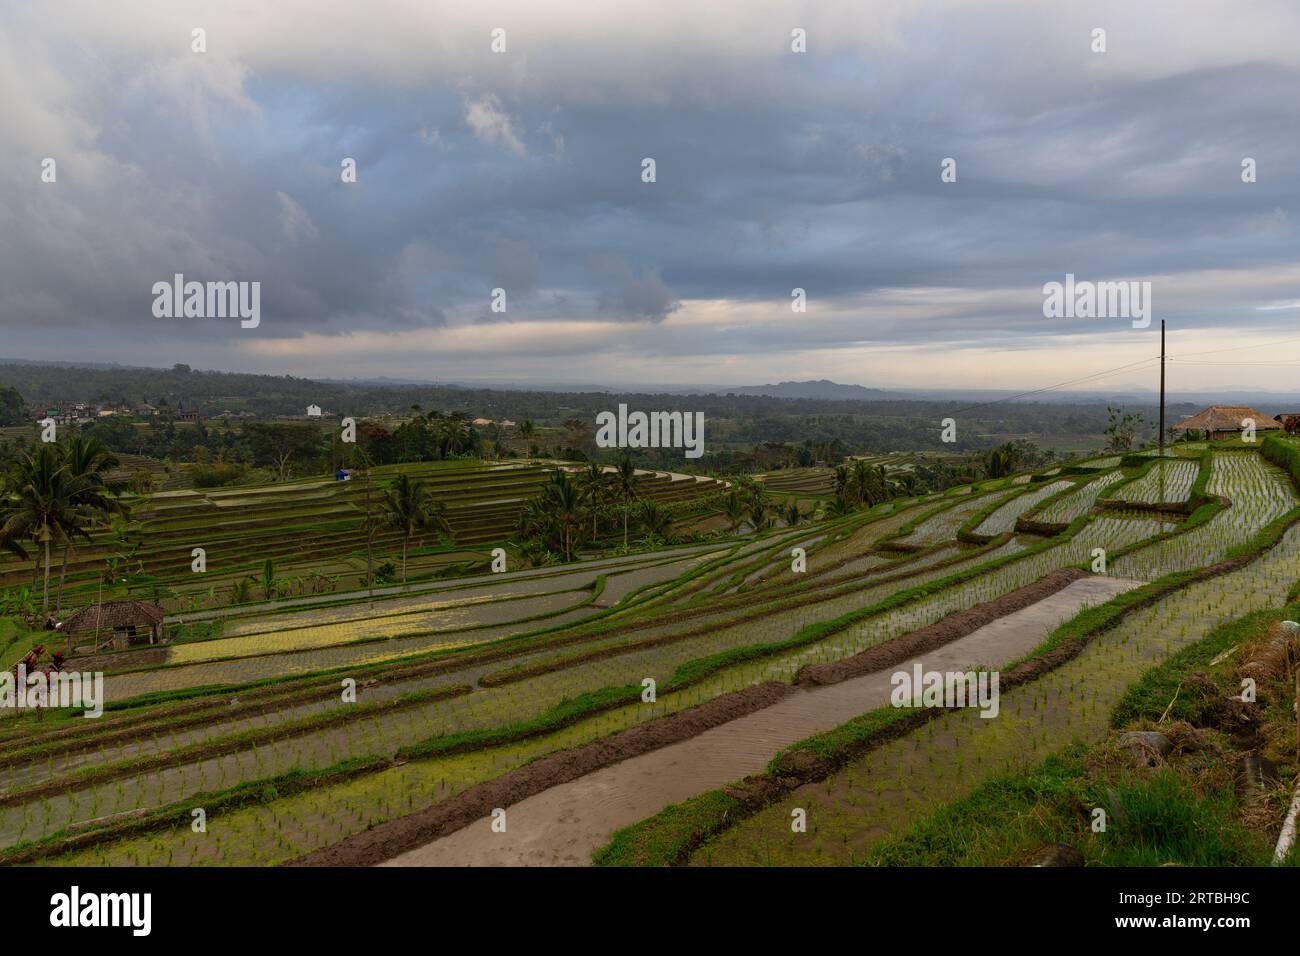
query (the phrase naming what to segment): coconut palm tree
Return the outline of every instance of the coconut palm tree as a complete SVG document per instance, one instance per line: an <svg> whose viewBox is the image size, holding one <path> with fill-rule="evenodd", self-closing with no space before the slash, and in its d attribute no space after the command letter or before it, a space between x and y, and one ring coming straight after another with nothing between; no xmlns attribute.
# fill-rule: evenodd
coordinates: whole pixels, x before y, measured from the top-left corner
<svg viewBox="0 0 1300 956"><path fill-rule="evenodd" d="M874 476L872 467L863 459L854 460L850 475L850 486L852 490L852 498L859 504L874 504Z"/></svg>
<svg viewBox="0 0 1300 956"><path fill-rule="evenodd" d="M117 499L124 487L122 483L111 481L107 475L121 463L100 440L76 434L60 448L69 488L68 492L70 525L60 528L63 539L63 556L56 602L55 615L59 615L66 578L69 553L73 546L73 540L79 535L90 542L89 525L116 515L126 517L129 513L127 506Z"/></svg>
<svg viewBox="0 0 1300 956"><path fill-rule="evenodd" d="M408 474L402 473L397 476L391 488L385 491L383 505L386 510L385 524L389 527L400 531L402 535L402 580L404 587L407 581L407 553L410 539L418 530L433 530L450 536L450 527L445 514L445 504L431 500L428 489L423 482L411 479Z"/></svg>
<svg viewBox="0 0 1300 956"><path fill-rule="evenodd" d="M791 501L788 505L784 513L784 517L787 525L793 527L799 525L805 517L803 513L799 509L797 501Z"/></svg>
<svg viewBox="0 0 1300 956"><path fill-rule="evenodd" d="M27 555L23 542L34 542L41 545L41 566L44 570L42 613L48 614L50 559L50 546L57 530L71 526L75 520L71 512L75 506L69 500L70 489L65 465L57 448L51 444L43 444L35 454L25 453L11 464L5 480L6 489L3 521L0 525L0 544L25 559Z"/></svg>
<svg viewBox="0 0 1300 956"><path fill-rule="evenodd" d="M768 505L764 495L760 492L752 496L749 502L748 509L749 520L756 532L766 527Z"/></svg>
<svg viewBox="0 0 1300 956"><path fill-rule="evenodd" d="M439 435L444 457L459 454L469 449L474 445L476 436L469 422L456 415L439 421Z"/></svg>
<svg viewBox="0 0 1300 956"><path fill-rule="evenodd" d="M848 500L850 489L850 471L846 464L837 465L834 472L834 494L837 499Z"/></svg>
<svg viewBox="0 0 1300 956"><path fill-rule="evenodd" d="M612 483L615 496L621 500L623 505L624 541L624 549L628 543L628 510L632 501L638 498L636 470L629 455L625 454L618 463L615 471L612 475Z"/></svg>
<svg viewBox="0 0 1300 956"><path fill-rule="evenodd" d="M835 518L844 517L856 511L854 507L844 496L837 496L825 507L825 515L830 518Z"/></svg>
<svg viewBox="0 0 1300 956"><path fill-rule="evenodd" d="M673 520L667 509L650 500L641 504L639 519L647 537L669 542L672 537Z"/></svg>
<svg viewBox="0 0 1300 956"><path fill-rule="evenodd" d="M597 521L600 508L604 502L607 493L608 481L603 465L597 462L589 462L586 467L580 474L581 488L584 500L588 502L591 511L592 523L592 539L597 537Z"/></svg>
<svg viewBox="0 0 1300 956"><path fill-rule="evenodd" d="M563 553L566 560L571 560L576 550L584 516L582 512L582 496L576 484L570 480L566 472L557 469L553 477L549 496L554 514L561 531L563 544Z"/></svg>
<svg viewBox="0 0 1300 956"><path fill-rule="evenodd" d="M990 479L1003 477L1011 473L1015 469L1011 456L1005 447L990 450L985 456L984 465L987 475Z"/></svg>
<svg viewBox="0 0 1300 956"><path fill-rule="evenodd" d="M723 500L722 510L729 523L731 533L736 533L745 516L746 506L744 501L734 488Z"/></svg>
<svg viewBox="0 0 1300 956"><path fill-rule="evenodd" d="M911 471L905 471L900 473L895 482L897 489L903 493L909 495L917 495L926 491L926 487L917 474Z"/></svg>
<svg viewBox="0 0 1300 956"><path fill-rule="evenodd" d="M524 535L539 539L548 551L555 546L564 560L571 560L577 548L585 516L582 508L583 496L577 485L564 470L558 470L552 473L551 479L542 489L540 494L526 505L521 516L520 528Z"/></svg>

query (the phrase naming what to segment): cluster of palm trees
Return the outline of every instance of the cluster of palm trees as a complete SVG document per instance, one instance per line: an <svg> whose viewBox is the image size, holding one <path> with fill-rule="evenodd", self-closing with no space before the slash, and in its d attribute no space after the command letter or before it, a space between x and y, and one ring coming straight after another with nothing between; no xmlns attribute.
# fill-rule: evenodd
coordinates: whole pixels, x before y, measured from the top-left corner
<svg viewBox="0 0 1300 956"><path fill-rule="evenodd" d="M646 538L667 542L673 537L673 517L665 506L640 499L636 469L630 457L625 455L611 470L597 462L590 462L575 476L562 469L556 470L537 496L525 504L518 529L529 546L525 549L539 555L549 552L564 561L574 560L581 545L599 537L601 518L610 519L612 507L621 511L623 546L627 547L633 513Z"/></svg>
<svg viewBox="0 0 1300 956"><path fill-rule="evenodd" d="M767 491L761 485L748 476L739 476L734 480L732 488L722 499L721 510L728 522L730 531L735 534L743 524L748 523L754 531L764 530L772 524L771 514L773 507ZM802 520L803 516L794 505L795 523ZM784 513L782 517L789 517Z"/></svg>
<svg viewBox="0 0 1300 956"><path fill-rule="evenodd" d="M924 489L919 478L910 472L889 473L884 464L874 465L863 459L855 459L850 463L841 464L835 468L834 485L835 498L830 510L836 514L847 514L862 508L867 508L900 496L915 494Z"/></svg>
<svg viewBox="0 0 1300 956"><path fill-rule="evenodd" d="M419 405L411 405L411 420L397 427L392 434L391 456L399 460L416 461L448 458L481 451L484 441L483 437L461 411L445 414L438 410L422 411Z"/></svg>
<svg viewBox="0 0 1300 956"><path fill-rule="evenodd" d="M43 568L42 614L48 617L52 550L58 546L63 550L55 612L60 612L69 556L79 539L91 542L93 529L107 527L112 516L127 516L128 506L118 498L124 488L108 476L120 463L99 440L77 435L62 443L45 443L32 452L24 452L11 462L0 480L0 546L26 560L34 549L33 586Z"/></svg>
<svg viewBox="0 0 1300 956"><path fill-rule="evenodd" d="M437 438L442 456L449 457L472 450L477 446L479 438L471 423L466 419L455 416L451 416L435 420Z"/></svg>

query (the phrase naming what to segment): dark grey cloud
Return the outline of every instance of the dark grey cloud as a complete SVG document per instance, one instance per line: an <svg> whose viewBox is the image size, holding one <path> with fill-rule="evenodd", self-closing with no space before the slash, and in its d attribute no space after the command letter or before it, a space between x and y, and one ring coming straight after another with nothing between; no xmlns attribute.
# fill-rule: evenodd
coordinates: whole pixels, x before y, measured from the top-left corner
<svg viewBox="0 0 1300 956"><path fill-rule="evenodd" d="M601 313L629 319L646 319L660 321L680 307L680 303L653 267L645 267L638 272L620 257L606 254L596 254L588 258L589 270L600 288L597 307Z"/></svg>
<svg viewBox="0 0 1300 956"><path fill-rule="evenodd" d="M341 3L305 25L289 7L251 31L248 6L123 2L112 17L92 3L74 3L64 16L16 6L0 11L0 126L10 141L0 178L0 319L8 353L42 358L135 356L232 367L276 360L248 343L327 336L394 361L370 336L419 336L436 360L440 333L470 325L486 330L481 361L531 375L500 342L527 341L518 325L582 326L548 348L613 349L596 325L653 326L653 347L665 355L774 356L800 349L1035 339L1094 329L1085 322L1043 322L1040 286L1061 277L1154 279L1157 299L1188 329L1285 326L1295 310L1259 311L1263 304L1297 298L1295 262L1300 58L1289 46L1300 12L1283 4L1106 2L1066 11L1035 2L722 5L709 17L676 0L661 14L508 4L493 12L510 31L510 53L491 55L482 18L388 0L361 12ZM150 315L151 285L180 271L188 278L261 280L263 325L255 331L207 320L162 324ZM808 290L811 321L776 322L794 286ZM211 51L199 58L186 50L190 23L208 24ZM790 27L809 29L809 53L788 53ZM59 159L59 183L39 183L40 158ZM1106 25L1110 51L1091 54L1089 31ZM493 288L507 290L508 313L487 310ZM1258 160L1259 182L1241 183L1240 161ZM340 182L342 158L357 160L358 183ZM957 160L957 183L939 181L942 158ZM642 158L656 159L657 183L640 181ZM66 55L87 36L95 56Z"/></svg>

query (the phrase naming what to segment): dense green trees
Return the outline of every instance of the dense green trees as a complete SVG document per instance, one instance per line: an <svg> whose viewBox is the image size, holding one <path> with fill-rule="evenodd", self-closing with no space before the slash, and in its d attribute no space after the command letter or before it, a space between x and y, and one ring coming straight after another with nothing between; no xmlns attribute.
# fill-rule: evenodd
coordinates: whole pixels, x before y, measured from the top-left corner
<svg viewBox="0 0 1300 956"><path fill-rule="evenodd" d="M27 414L25 404L19 392L13 387L0 385L0 426L12 426L21 424L27 420Z"/></svg>
<svg viewBox="0 0 1300 956"><path fill-rule="evenodd" d="M59 585L60 603L69 552L76 538L90 539L90 529L115 514L125 514L125 505L116 499L121 489L108 481L107 474L119 464L100 442L77 435L64 444L43 444L33 452L23 452L10 463L0 484L0 545L26 560L29 545L38 545L33 575L43 569L42 611L48 613L52 545L59 541L64 547L64 563Z"/></svg>
<svg viewBox="0 0 1300 956"><path fill-rule="evenodd" d="M556 554L564 561L573 561L582 542L586 515L583 508L583 496L578 486L564 470L556 470L542 489L541 493L526 504L520 519L520 531L537 545L533 550L542 550Z"/></svg>
<svg viewBox="0 0 1300 956"><path fill-rule="evenodd" d="M861 458L836 467L834 483L836 499L840 502L843 513L848 513L860 507L869 507L897 496L901 492L898 483L883 465L873 465Z"/></svg>
<svg viewBox="0 0 1300 956"><path fill-rule="evenodd" d="M1023 439L1018 439L1006 443L982 455L983 470L987 478L999 478L1018 472L1035 469L1055 458L1054 453L1042 451L1033 443Z"/></svg>
<svg viewBox="0 0 1300 956"><path fill-rule="evenodd" d="M373 462L378 465L405 462L435 461L455 457L477 457L485 453L488 446L483 434L461 413L457 412L447 415L435 410L425 413L417 412L408 420L397 426L391 431L373 423L364 423L366 427L358 429L358 442L363 446Z"/></svg>
<svg viewBox="0 0 1300 956"><path fill-rule="evenodd" d="M633 524L645 540L651 543L671 543L676 540L673 527L682 514L677 506L642 499L638 484L640 479L630 459L626 457L611 470L591 462L574 476L564 469L556 469L538 495L525 504L519 524L521 551L536 564L556 560L568 561L576 558L581 548L598 541L600 520L621 512L624 548L628 545ZM742 510L749 507L750 499L746 497Z"/></svg>

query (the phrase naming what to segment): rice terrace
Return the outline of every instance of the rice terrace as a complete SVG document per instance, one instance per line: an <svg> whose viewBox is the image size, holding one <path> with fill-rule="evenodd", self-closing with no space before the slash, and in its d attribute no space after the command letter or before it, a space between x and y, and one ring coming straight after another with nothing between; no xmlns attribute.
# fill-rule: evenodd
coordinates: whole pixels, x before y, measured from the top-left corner
<svg viewBox="0 0 1300 956"><path fill-rule="evenodd" d="M0 889L25 947L152 937L171 944L385 946L391 925L468 926L536 940L565 920L582 940L641 941L645 917L628 902L653 899L653 930L688 903L776 900L754 932L769 947L808 910L863 912L875 935L928 951L937 899L1035 940L1174 930L1295 936L1288 872L1300 865L1300 147L1300 5L1196 0L813 2L322 0L66 0L0 6L0 473ZM736 920L703 923L737 946Z"/></svg>
<svg viewBox="0 0 1300 956"><path fill-rule="evenodd" d="M6 707L1 725L0 862L12 865L684 865L1021 864L1065 846L1089 865L1194 864L1262 865L1297 851L1279 842L1296 765L1291 689L1295 637L1279 623L1300 614L1300 445L1279 427L1253 445L1240 438L1173 442L1159 455L1049 456L1048 467L1021 469L1024 443L962 462L907 452L717 476L537 456L485 455L486 440L460 418L427 413L350 450L320 439L328 474L208 487L203 466L128 467L90 432L16 452L6 484L4 666L35 673L102 672L102 716L86 721L81 708ZM964 675L999 694L992 713L920 692L921 672ZM373 464L388 436L434 452L424 463ZM1124 822L1095 833L1081 800ZM1005 792L1016 796L975 825L963 821ZM919 687L895 701L900 676L916 673ZM1269 768L1244 790L1241 765ZM1243 702L1238 677L1254 678L1257 698ZM1168 817L1195 822L1196 840Z"/></svg>

